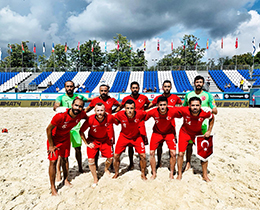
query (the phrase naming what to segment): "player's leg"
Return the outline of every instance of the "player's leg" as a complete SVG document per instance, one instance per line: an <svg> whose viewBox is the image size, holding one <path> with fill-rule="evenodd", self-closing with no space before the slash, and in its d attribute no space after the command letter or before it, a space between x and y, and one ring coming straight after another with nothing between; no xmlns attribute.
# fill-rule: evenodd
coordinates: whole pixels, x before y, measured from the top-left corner
<svg viewBox="0 0 260 210"><path fill-rule="evenodd" d="M157 163L156 168L158 168L162 166L161 162L162 152L163 143L164 142L160 143L157 149Z"/></svg>
<svg viewBox="0 0 260 210"><path fill-rule="evenodd" d="M155 179L156 177L156 164L155 155L155 151L162 142L159 141L162 140L162 136L160 134L154 133L153 133L151 137L150 144L150 163L152 172L152 176L151 179Z"/></svg>
<svg viewBox="0 0 260 210"><path fill-rule="evenodd" d="M147 180L145 173L146 165L146 154L144 153L140 153L139 155L140 159L140 163L141 173L141 177L143 180Z"/></svg>
<svg viewBox="0 0 260 210"><path fill-rule="evenodd" d="M75 150L75 154L78 165L78 169L80 173L83 173L84 172L82 166L82 156L81 147L76 147Z"/></svg>
<svg viewBox="0 0 260 210"><path fill-rule="evenodd" d="M109 125L107 131L108 129L108 134L110 141L111 139L112 145L112 149L114 153L114 147L113 146L115 143L115 136L113 124L111 124ZM110 169L113 170L114 169L113 166L113 158L112 161L110 165Z"/></svg>
<svg viewBox="0 0 260 210"><path fill-rule="evenodd" d="M145 145L148 145L148 140L145 126L145 122L143 121L142 120L139 124L139 130L142 138Z"/></svg>
<svg viewBox="0 0 260 210"><path fill-rule="evenodd" d="M96 170L98 170L98 164L99 154L99 150L98 150L95 156L95 160Z"/></svg>
<svg viewBox="0 0 260 210"><path fill-rule="evenodd" d="M201 161L202 168L203 174L203 178L206 182L210 182L211 181L208 176L207 169L208 165L208 161L205 162Z"/></svg>
<svg viewBox="0 0 260 210"><path fill-rule="evenodd" d="M129 165L128 170L133 170L134 168L134 164L133 160L134 152L133 147L130 147L129 145L128 150L129 160L130 164Z"/></svg>
<svg viewBox="0 0 260 210"><path fill-rule="evenodd" d="M59 155L57 162L57 172L55 173L57 173L56 177L56 181L58 181L58 182L62 180L61 175L61 160Z"/></svg>
<svg viewBox="0 0 260 210"><path fill-rule="evenodd" d="M152 173L151 179L155 179L156 177L156 165L155 154L155 150L150 150L150 162Z"/></svg>
<svg viewBox="0 0 260 210"><path fill-rule="evenodd" d="M114 155L114 167L115 173L113 177L111 178L117 178L119 175L119 171L120 159L121 153L117 154L116 152Z"/></svg>
<svg viewBox="0 0 260 210"><path fill-rule="evenodd" d="M82 155L81 150L82 140L79 133L79 130L74 127L70 132L70 138L72 145L73 148L75 148L75 156L78 164L78 168L79 172L83 173L84 172L82 166Z"/></svg>
<svg viewBox="0 0 260 210"><path fill-rule="evenodd" d="M170 179L174 179L174 173L176 162L176 150L170 150Z"/></svg>
<svg viewBox="0 0 260 210"><path fill-rule="evenodd" d="M61 157L61 164L63 171L64 178L63 181L64 185L69 186L71 186L71 184L68 180L69 166L69 164L68 157Z"/></svg>
<svg viewBox="0 0 260 210"><path fill-rule="evenodd" d="M176 161L176 145L175 136L172 132L172 134L169 134L165 135L165 140L167 145L169 149L170 159L170 178L172 179L174 178L173 175L175 167Z"/></svg>
<svg viewBox="0 0 260 210"><path fill-rule="evenodd" d="M140 162L141 173L141 177L143 180L147 180L145 173L146 165L146 161L145 146L143 141L141 137L141 136L139 137L135 140L131 140L131 144L135 147L136 152L139 154Z"/></svg>
<svg viewBox="0 0 260 210"><path fill-rule="evenodd" d="M179 152L177 160L178 172L177 180L181 180L182 178L182 170L183 160L184 152Z"/></svg>
<svg viewBox="0 0 260 210"><path fill-rule="evenodd" d="M95 187L98 181L97 173L96 170L95 159L94 159L96 154L99 149L99 145L94 142L91 142L94 144L94 148L87 147L87 152L88 160L89 168L92 174L94 181L94 185L93 183L92 187Z"/></svg>
<svg viewBox="0 0 260 210"><path fill-rule="evenodd" d="M57 160L50 160L49 163L49 175L51 187L51 191L52 195L58 195L55 185L56 170Z"/></svg>
<svg viewBox="0 0 260 210"><path fill-rule="evenodd" d="M107 158L106 162L105 163L105 172L106 174L110 174L109 169L110 165L112 164L113 158L113 151L112 142L109 140L106 141L108 142L105 142L102 144L100 149L102 156L103 157Z"/></svg>
<svg viewBox="0 0 260 210"><path fill-rule="evenodd" d="M115 149L114 158L114 165L115 175L111 178L117 178L119 175L119 169L120 161L120 157L122 153L125 149L127 145L128 144L127 139L126 139L121 135L119 135L118 141L117 141Z"/></svg>
<svg viewBox="0 0 260 210"><path fill-rule="evenodd" d="M191 158L193 151L192 146L193 148L193 142L190 140L186 150L186 162L185 171L189 170L191 167Z"/></svg>

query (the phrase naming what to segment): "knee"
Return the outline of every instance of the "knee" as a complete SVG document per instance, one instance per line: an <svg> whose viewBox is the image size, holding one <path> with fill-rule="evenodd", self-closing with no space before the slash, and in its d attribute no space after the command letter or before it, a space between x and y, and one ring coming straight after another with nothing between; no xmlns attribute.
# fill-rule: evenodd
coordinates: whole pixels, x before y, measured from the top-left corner
<svg viewBox="0 0 260 210"><path fill-rule="evenodd" d="M150 152L150 157L154 157L153 158L155 157L155 152L156 151L152 150Z"/></svg>
<svg viewBox="0 0 260 210"><path fill-rule="evenodd" d="M146 155L147 154L143 153L139 155L141 160L142 160L142 161L146 159Z"/></svg>
<svg viewBox="0 0 260 210"><path fill-rule="evenodd" d="M119 161L120 157L120 154L114 154L114 159L115 161Z"/></svg>
<svg viewBox="0 0 260 210"><path fill-rule="evenodd" d="M89 158L88 161L89 165L93 165L94 163L94 159L93 158Z"/></svg>
<svg viewBox="0 0 260 210"><path fill-rule="evenodd" d="M183 152L179 152L178 157L183 158L184 154Z"/></svg>
<svg viewBox="0 0 260 210"><path fill-rule="evenodd" d="M176 157L176 151L174 150L170 150L170 156L172 157Z"/></svg>
<svg viewBox="0 0 260 210"><path fill-rule="evenodd" d="M57 160L53 161L50 161L50 166L52 167L56 166L57 162Z"/></svg>

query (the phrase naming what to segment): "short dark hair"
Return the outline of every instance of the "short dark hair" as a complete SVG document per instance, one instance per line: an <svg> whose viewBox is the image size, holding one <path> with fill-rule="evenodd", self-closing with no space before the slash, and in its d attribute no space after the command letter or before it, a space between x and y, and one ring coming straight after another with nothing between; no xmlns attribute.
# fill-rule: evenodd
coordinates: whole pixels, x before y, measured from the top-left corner
<svg viewBox="0 0 260 210"><path fill-rule="evenodd" d="M198 80L202 79L204 84L204 77L200 76L202 75L197 75L194 79L194 83Z"/></svg>
<svg viewBox="0 0 260 210"><path fill-rule="evenodd" d="M192 97L189 99L189 103L190 105L192 101L199 101L201 105L202 102L200 98L196 96Z"/></svg>
<svg viewBox="0 0 260 210"><path fill-rule="evenodd" d="M98 104L97 102L95 106L103 106L101 105L105 106L102 102L98 102Z"/></svg>
<svg viewBox="0 0 260 210"><path fill-rule="evenodd" d="M66 83L69 82L73 83L74 88L75 86L75 85L73 81L69 80L65 82L64 85L65 87L66 85Z"/></svg>
<svg viewBox="0 0 260 210"><path fill-rule="evenodd" d="M172 85L170 80L166 80L163 82L163 86L165 83L170 83Z"/></svg>
<svg viewBox="0 0 260 210"><path fill-rule="evenodd" d="M132 99L128 99L125 103L125 105L128 104L134 104L135 107L135 104L133 100Z"/></svg>
<svg viewBox="0 0 260 210"><path fill-rule="evenodd" d="M76 100L79 100L83 102L83 107L84 105L84 100L80 98L76 97L73 101L72 104L74 104Z"/></svg>
<svg viewBox="0 0 260 210"><path fill-rule="evenodd" d="M168 101L166 97L164 96L160 96L157 100L157 104L162 101L166 101L168 104Z"/></svg>
<svg viewBox="0 0 260 210"><path fill-rule="evenodd" d="M109 91L110 88L109 85L105 84L101 84L99 88L103 87L107 87Z"/></svg>
<svg viewBox="0 0 260 210"><path fill-rule="evenodd" d="M130 84L130 88L132 88L133 85L137 85L139 88L139 83L135 81L134 81Z"/></svg>

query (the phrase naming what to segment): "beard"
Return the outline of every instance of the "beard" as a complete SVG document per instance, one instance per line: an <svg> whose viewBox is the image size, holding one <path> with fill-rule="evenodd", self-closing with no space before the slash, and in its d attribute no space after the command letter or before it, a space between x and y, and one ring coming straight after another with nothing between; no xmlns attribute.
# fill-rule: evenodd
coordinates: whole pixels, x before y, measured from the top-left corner
<svg viewBox="0 0 260 210"><path fill-rule="evenodd" d="M66 92L68 95L73 94L73 90L66 90Z"/></svg>
<svg viewBox="0 0 260 210"><path fill-rule="evenodd" d="M138 91L134 91L131 93L135 96L138 95Z"/></svg>
<svg viewBox="0 0 260 210"><path fill-rule="evenodd" d="M106 98L107 96L107 94L103 93L102 95L101 93L101 98Z"/></svg>
<svg viewBox="0 0 260 210"><path fill-rule="evenodd" d="M197 90L201 90L202 88L202 86L198 85L194 88Z"/></svg>
<svg viewBox="0 0 260 210"><path fill-rule="evenodd" d="M81 111L76 109L72 109L72 111L74 115L78 115Z"/></svg>

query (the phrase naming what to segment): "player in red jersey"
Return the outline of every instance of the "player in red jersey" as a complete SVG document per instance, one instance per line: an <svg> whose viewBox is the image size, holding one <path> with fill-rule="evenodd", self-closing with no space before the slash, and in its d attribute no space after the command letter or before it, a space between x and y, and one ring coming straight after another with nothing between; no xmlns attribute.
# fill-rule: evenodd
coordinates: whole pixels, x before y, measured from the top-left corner
<svg viewBox="0 0 260 210"><path fill-rule="evenodd" d="M119 111L121 106L121 104L114 98L112 98L108 95L109 91L109 86L105 84L101 84L99 89L100 95L100 96L93 99L89 105L85 110L87 113L93 109L97 103L103 103L105 106L105 111L109 114L111 114ZM108 129L109 135L109 137L112 141L114 145L115 142L115 137L114 133L113 124L111 124ZM99 152L96 153L95 162L97 169L98 167L98 160ZM113 106L117 107L113 109ZM112 164L111 166L113 166Z"/></svg>
<svg viewBox="0 0 260 210"><path fill-rule="evenodd" d="M124 106L126 101L129 100L129 99L134 101L136 110L140 110L144 111L144 110L148 109L148 104L149 106L150 102L146 95L140 94L139 93L140 88L138 82L134 81L135 82L132 82L130 86L132 94L128 96L127 95L124 99L123 97L121 108ZM140 124L139 128L141 136L146 146L147 144L148 146L148 140L146 132L144 120ZM133 147L129 147L128 154L129 152L129 156L130 164L128 168L129 170L133 169L134 166L133 159L134 152Z"/></svg>
<svg viewBox="0 0 260 210"><path fill-rule="evenodd" d="M135 110L135 104L133 100L130 99L125 102L125 111L121 111L115 114L116 121L121 124L121 131L117 142L116 145L114 157L114 164L115 174L112 178L117 178L119 175L120 156L127 146L130 146L135 147L136 152L139 154L140 159L141 177L144 181L145 180L147 179L145 175L146 161L145 146L139 130L139 123L145 118L146 114L146 112L139 110Z"/></svg>
<svg viewBox="0 0 260 210"><path fill-rule="evenodd" d="M172 89L172 85L170 80L165 80L163 83L163 84L162 88L164 92L163 94L158 96L149 104L149 108L151 108L157 105L157 99L161 96L165 96L167 99L168 103L168 107L175 107L177 105L182 105L182 101L181 100L177 95L173 94L170 93L171 89ZM157 151L158 162L156 168L161 167L161 163L162 149L163 143L162 143L160 144L159 145ZM172 121L174 127L175 127L175 120ZM174 128L174 135L176 133ZM175 137L176 139L176 136Z"/></svg>
<svg viewBox="0 0 260 210"><path fill-rule="evenodd" d="M70 131L73 127L77 125L81 119L87 119L87 115L83 110L84 103L82 99L75 99L72 104L72 108L67 110L63 113L58 113L53 117L51 122L46 129L48 138L47 142L47 146L48 158L50 160L49 165L49 176L51 185L51 189L52 195L58 195L56 190L55 185L56 170L57 160L60 155L61 159L61 163L63 170L64 179L63 184L67 185L71 185L67 178L68 174L69 165L68 158L70 154Z"/></svg>
<svg viewBox="0 0 260 210"><path fill-rule="evenodd" d="M156 177L156 168L155 151L161 143L162 144L165 140L167 144L170 151L170 178L173 179L173 175L176 162L176 151L175 132L175 128L172 123L174 119L174 117L179 116L179 115L176 109L171 107L168 108L167 103L167 98L163 96L160 96L157 101L157 104L158 108L155 108L147 112L147 116L146 116L145 120L147 120L151 117L153 117L155 121L155 123L153 129L153 133L151 137L150 144L150 162L152 170L152 175L151 179L155 179Z"/></svg>
<svg viewBox="0 0 260 210"><path fill-rule="evenodd" d="M96 167L94 159L97 152L100 150L103 157L107 158L106 162L105 163L105 173L110 174L109 170L108 169L112 162L113 156L112 142L109 138L108 131L108 127L114 123L116 122L114 116L110 115L111 114L106 114L105 105L102 103L96 103L95 108L95 114L90 116L88 120L84 122L80 130L80 133L81 137L87 146L87 151L89 167L93 176L94 180L94 184L92 185L93 189L97 184L98 183L98 179L96 171ZM85 137L84 132L88 128L90 128L88 134L88 138Z"/></svg>
<svg viewBox="0 0 260 210"><path fill-rule="evenodd" d="M203 122L205 119L209 119L209 125L208 129L204 135L205 138L209 137L213 127L214 123L214 115L210 112L206 112L201 109L201 99L197 97L193 97L189 99L189 106L187 107L182 107L178 109L179 114L183 117L183 124L180 130L179 135L179 140L178 144L179 152L177 161L178 167L178 175L177 179L181 180L182 176L182 171L183 157L190 140L194 142L197 135L202 135L201 127ZM208 177L207 171L208 161L205 162L201 161L202 168L203 174L203 179L207 182L211 180Z"/></svg>

